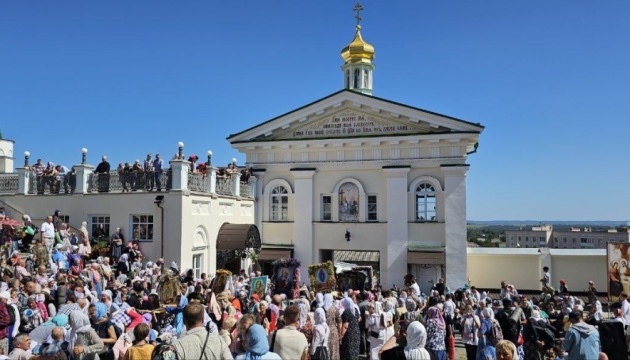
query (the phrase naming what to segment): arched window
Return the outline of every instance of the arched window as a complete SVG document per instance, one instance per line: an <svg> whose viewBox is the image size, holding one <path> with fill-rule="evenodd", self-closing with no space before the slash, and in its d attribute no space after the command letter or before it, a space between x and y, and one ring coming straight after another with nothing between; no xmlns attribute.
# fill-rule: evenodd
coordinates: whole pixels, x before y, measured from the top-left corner
<svg viewBox="0 0 630 360"><path fill-rule="evenodd" d="M369 73L368 69L364 69L364 88L369 88Z"/></svg>
<svg viewBox="0 0 630 360"><path fill-rule="evenodd" d="M339 203L339 222L357 222L359 219L359 190L357 186L353 183L347 182L340 186L338 195Z"/></svg>
<svg viewBox="0 0 630 360"><path fill-rule="evenodd" d="M287 189L283 186L277 186L272 189L270 196L271 198L271 212L270 221L288 221L288 193Z"/></svg>
<svg viewBox="0 0 630 360"><path fill-rule="evenodd" d="M360 69L355 69L354 72L354 79L353 84L354 82L354 87L352 88L359 88L359 87Z"/></svg>
<svg viewBox="0 0 630 360"><path fill-rule="evenodd" d="M416 221L437 221L436 214L436 192L434 186L427 182L421 182L416 188L415 192L416 212Z"/></svg>

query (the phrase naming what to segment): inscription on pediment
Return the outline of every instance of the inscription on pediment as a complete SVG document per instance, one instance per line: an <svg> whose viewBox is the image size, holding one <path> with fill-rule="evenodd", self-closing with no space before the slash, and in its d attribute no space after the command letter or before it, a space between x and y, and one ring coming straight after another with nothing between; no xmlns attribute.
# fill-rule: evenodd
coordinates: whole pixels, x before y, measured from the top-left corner
<svg viewBox="0 0 630 360"><path fill-rule="evenodd" d="M345 109L338 112L313 121L293 127L288 128L272 138L281 140L288 139L297 139L320 138L365 136L378 135L413 134L428 133L432 130L427 124L414 123L408 120L399 120L389 119L376 115L351 109Z"/></svg>

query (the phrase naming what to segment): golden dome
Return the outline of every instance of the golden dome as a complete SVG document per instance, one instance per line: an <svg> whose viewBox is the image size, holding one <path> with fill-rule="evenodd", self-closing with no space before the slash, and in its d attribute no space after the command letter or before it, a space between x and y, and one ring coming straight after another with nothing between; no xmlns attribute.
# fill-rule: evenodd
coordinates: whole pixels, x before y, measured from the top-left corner
<svg viewBox="0 0 630 360"><path fill-rule="evenodd" d="M374 58L375 54L374 47L368 43L363 40L360 32L361 26L357 24L355 37L351 43L342 49L341 56L347 65L349 63L367 62L371 62Z"/></svg>

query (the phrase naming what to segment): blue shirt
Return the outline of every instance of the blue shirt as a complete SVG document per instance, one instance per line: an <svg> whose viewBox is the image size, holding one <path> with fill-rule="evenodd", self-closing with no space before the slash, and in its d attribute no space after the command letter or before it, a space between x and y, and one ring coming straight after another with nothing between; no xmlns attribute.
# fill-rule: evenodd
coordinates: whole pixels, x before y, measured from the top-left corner
<svg viewBox="0 0 630 360"><path fill-rule="evenodd" d="M161 159L155 159L153 162L153 167L155 172L162 172L163 168L163 160Z"/></svg>

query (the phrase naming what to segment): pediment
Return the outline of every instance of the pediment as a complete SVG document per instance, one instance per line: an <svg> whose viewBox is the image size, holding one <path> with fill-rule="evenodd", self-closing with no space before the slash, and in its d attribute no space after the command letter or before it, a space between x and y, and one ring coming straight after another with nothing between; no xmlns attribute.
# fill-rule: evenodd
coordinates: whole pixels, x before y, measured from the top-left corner
<svg viewBox="0 0 630 360"><path fill-rule="evenodd" d="M230 136L228 140L232 143L322 139L335 138L381 137L452 133L453 132L472 132L479 133L483 130L483 126L443 115L347 90L339 92L241 132Z"/></svg>

